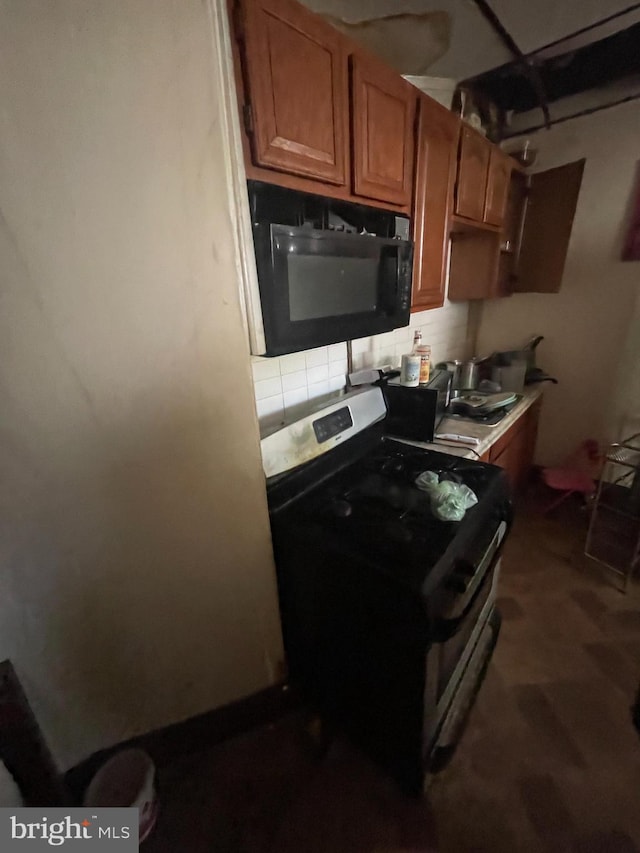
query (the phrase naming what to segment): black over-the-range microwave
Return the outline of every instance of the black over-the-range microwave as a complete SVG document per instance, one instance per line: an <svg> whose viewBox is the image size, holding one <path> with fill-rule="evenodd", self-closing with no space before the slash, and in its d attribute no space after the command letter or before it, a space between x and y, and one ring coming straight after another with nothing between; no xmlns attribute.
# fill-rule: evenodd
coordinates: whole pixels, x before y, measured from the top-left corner
<svg viewBox="0 0 640 853"><path fill-rule="evenodd" d="M267 356L273 356L382 333L408 324L411 294L413 245L409 238L409 218L393 213L349 202L343 202L250 180L248 187Z"/></svg>

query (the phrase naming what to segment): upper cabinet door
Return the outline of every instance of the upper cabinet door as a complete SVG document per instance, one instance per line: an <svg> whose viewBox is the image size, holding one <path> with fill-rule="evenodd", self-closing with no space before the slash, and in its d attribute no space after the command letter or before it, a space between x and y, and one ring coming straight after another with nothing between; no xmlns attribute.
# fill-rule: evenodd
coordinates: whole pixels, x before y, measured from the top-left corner
<svg viewBox="0 0 640 853"><path fill-rule="evenodd" d="M459 130L459 118L426 95L419 98L419 118L417 140L415 190L413 214L414 263L412 297L412 308L422 310L441 306L444 301L447 254L449 239L448 222L453 200L453 187L457 162L457 146Z"/></svg>
<svg viewBox="0 0 640 853"><path fill-rule="evenodd" d="M246 62L252 123L252 155L257 165L340 185L346 184L348 169L348 67L343 38L337 31L293 0L242 0Z"/></svg>
<svg viewBox="0 0 640 853"><path fill-rule="evenodd" d="M485 199L491 146L485 138L468 126L463 125L461 135L455 212L459 215L477 221L483 222L485 206Z"/></svg>
<svg viewBox="0 0 640 853"><path fill-rule="evenodd" d="M484 212L484 222L498 226L502 225L504 220L510 183L510 179L512 168L511 159L498 148L492 145L490 155Z"/></svg>
<svg viewBox="0 0 640 853"><path fill-rule="evenodd" d="M584 169L585 159L532 175L526 209L522 241L517 267L519 271L511 289L517 292L556 292L560 289L572 226Z"/></svg>
<svg viewBox="0 0 640 853"><path fill-rule="evenodd" d="M354 193L362 196L406 206L411 205L413 173L414 126L416 90L395 72L368 56L355 54L351 57L352 69L353 147Z"/></svg>

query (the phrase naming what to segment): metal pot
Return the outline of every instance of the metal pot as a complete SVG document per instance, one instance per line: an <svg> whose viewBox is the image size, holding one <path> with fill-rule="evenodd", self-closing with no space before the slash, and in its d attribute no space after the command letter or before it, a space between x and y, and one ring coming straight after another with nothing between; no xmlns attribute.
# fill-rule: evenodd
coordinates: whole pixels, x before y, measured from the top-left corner
<svg viewBox="0 0 640 853"><path fill-rule="evenodd" d="M474 357L463 363L461 367L459 383L462 390L472 390L477 388L479 380L479 363L481 360Z"/></svg>
<svg viewBox="0 0 640 853"><path fill-rule="evenodd" d="M458 359L437 363L436 369L447 370L451 375L451 391L455 391L460 390L460 374L462 363L462 361Z"/></svg>
<svg viewBox="0 0 640 853"><path fill-rule="evenodd" d="M474 357L466 361L454 360L439 363L436 368L441 369L445 369L452 373L452 382L451 387L452 391L474 390L478 387L480 376L480 365L488 361L490 356L480 358Z"/></svg>

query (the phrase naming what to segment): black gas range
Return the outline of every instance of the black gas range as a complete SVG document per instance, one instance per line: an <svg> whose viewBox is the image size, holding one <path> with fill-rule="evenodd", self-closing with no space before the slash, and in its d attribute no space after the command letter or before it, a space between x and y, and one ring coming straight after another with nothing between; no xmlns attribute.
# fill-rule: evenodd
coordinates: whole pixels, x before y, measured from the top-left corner
<svg viewBox="0 0 640 853"><path fill-rule="evenodd" d="M351 393L262 441L267 487L284 638L291 678L330 724L341 728L392 775L407 793L420 793L425 772L442 766L455 747L498 635L499 621L495 600L501 549L512 520L510 496L504 473L494 466L407 444L384 435L385 405L377 387ZM460 521L440 521L433 515L429 495L416 486L416 478L425 471L434 471L440 479L468 485L479 500Z"/></svg>

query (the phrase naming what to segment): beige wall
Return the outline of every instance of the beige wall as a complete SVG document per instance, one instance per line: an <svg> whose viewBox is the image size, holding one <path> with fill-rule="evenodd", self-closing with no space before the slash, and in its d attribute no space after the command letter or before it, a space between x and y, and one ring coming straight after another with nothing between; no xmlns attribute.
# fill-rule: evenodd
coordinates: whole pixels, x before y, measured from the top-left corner
<svg viewBox="0 0 640 853"><path fill-rule="evenodd" d="M282 651L249 356L241 318L207 3L200 0L4 0L0 4L0 506L0 658L11 657L62 768L100 747L233 700L273 682Z"/></svg>
<svg viewBox="0 0 640 853"><path fill-rule="evenodd" d="M560 379L559 386L547 386L536 461L546 464L558 462L582 440L590 436L603 441L618 437L624 411L640 403L632 398L630 378L637 366L638 313L634 316L640 295L640 264L619 261L639 153L640 125L640 105L635 102L558 125L533 137L533 145L539 149L536 171L585 157L587 161L561 290L558 294L523 294L485 304L478 346L482 352L520 346L535 332L546 336L538 349L538 364Z"/></svg>

